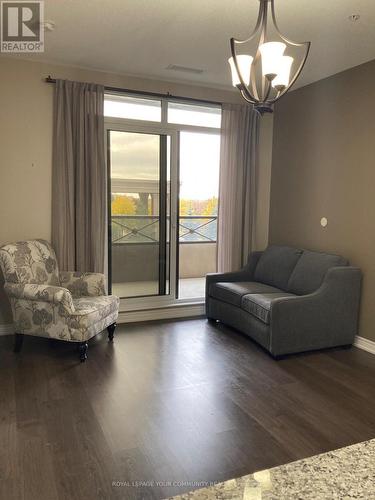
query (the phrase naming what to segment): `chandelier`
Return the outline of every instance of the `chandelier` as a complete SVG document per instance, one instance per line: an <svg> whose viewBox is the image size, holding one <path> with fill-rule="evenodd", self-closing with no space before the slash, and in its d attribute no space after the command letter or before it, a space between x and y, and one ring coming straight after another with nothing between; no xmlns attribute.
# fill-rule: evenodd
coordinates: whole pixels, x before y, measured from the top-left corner
<svg viewBox="0 0 375 500"><path fill-rule="evenodd" d="M259 0L260 4L257 22L253 32L247 40L240 40L231 38L230 43L232 57L228 60L231 69L233 86L237 87L244 99L249 103L253 104L255 109L261 114L268 112L273 113L273 104L289 91L300 75L307 59L310 48L311 42L294 42L282 35L278 27L275 14L274 0ZM257 47L252 49L254 56L236 52L237 46L249 44L257 40ZM285 54L286 49L290 52L296 53L294 58ZM270 16L273 23L268 23Z"/></svg>

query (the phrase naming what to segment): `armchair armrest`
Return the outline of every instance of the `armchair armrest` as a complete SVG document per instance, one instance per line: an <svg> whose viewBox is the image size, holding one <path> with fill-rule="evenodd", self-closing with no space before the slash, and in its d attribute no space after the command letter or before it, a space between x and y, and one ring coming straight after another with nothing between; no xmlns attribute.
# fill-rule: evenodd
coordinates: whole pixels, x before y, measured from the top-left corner
<svg viewBox="0 0 375 500"><path fill-rule="evenodd" d="M89 273L65 271L61 271L59 275L60 279L60 283L70 291L74 298L93 296L101 296L106 294L105 289L105 275L100 273Z"/></svg>
<svg viewBox="0 0 375 500"><path fill-rule="evenodd" d="M344 266L328 269L322 284L319 289L308 295L281 298L274 301L271 307L271 353L277 355L323 347L339 345L352 344L357 330L362 275L360 269L353 267Z"/></svg>
<svg viewBox="0 0 375 500"><path fill-rule="evenodd" d="M70 315L75 311L71 293L66 288L48 285L28 284L23 284L5 283L4 288L5 291L10 298L39 302L49 302L57 305L61 304Z"/></svg>

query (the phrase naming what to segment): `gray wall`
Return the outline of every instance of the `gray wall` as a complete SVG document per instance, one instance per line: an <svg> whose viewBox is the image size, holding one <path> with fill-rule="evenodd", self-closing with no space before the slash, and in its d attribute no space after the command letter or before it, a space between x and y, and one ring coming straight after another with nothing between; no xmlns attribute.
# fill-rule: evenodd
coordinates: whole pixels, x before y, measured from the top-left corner
<svg viewBox="0 0 375 500"><path fill-rule="evenodd" d="M364 271L363 296L359 335L375 341L375 111L375 61L368 63L295 91L280 101L275 109L270 219L270 243L281 243L341 254ZM328 218L328 225L324 230L319 223L322 217Z"/></svg>

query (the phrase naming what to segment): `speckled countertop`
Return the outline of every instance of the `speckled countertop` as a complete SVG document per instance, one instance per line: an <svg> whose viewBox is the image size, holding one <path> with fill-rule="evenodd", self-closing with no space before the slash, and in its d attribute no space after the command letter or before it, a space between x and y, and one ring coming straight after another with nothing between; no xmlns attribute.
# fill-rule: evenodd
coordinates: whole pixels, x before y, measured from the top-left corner
<svg viewBox="0 0 375 500"><path fill-rule="evenodd" d="M224 500L345 500L357 499L375 500L375 439L330 452L251 474L237 479L230 480L212 487L198 490L175 497L174 500L211 500L215 499Z"/></svg>

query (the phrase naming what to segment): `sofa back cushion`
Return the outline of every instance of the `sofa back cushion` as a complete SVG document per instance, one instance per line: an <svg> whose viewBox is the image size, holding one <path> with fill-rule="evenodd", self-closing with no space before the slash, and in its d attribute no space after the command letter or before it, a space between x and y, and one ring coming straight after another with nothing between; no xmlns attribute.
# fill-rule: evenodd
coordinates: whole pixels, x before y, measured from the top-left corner
<svg viewBox="0 0 375 500"><path fill-rule="evenodd" d="M6 282L12 283L29 284L60 285L59 278L59 274L56 256L54 251L50 244L44 240L30 240L13 243L3 246L0 250L0 265Z"/></svg>
<svg viewBox="0 0 375 500"><path fill-rule="evenodd" d="M270 246L264 251L259 260L254 275L255 280L278 288L283 290L287 290L288 282L291 275L302 253L302 250L285 246Z"/></svg>
<svg viewBox="0 0 375 500"><path fill-rule="evenodd" d="M332 267L348 265L348 261L341 256L304 250L302 256L298 261L290 277L287 290L292 293L302 295L311 293L318 289L322 283L326 272Z"/></svg>

